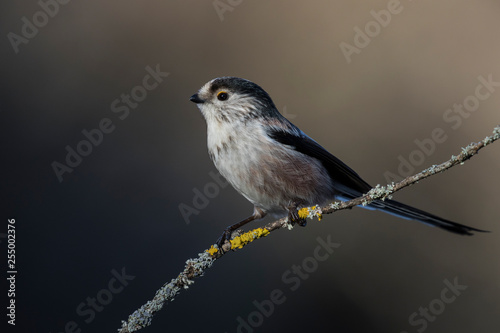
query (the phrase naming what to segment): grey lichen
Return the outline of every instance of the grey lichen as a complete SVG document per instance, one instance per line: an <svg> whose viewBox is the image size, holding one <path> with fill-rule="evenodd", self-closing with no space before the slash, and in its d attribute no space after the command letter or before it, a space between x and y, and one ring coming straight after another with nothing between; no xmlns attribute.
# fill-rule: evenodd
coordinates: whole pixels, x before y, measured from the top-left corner
<svg viewBox="0 0 500 333"><path fill-rule="evenodd" d="M386 186L382 186L379 184L370 190L366 195L369 199L362 202L363 207L364 206L370 203L375 200L381 200L383 201L388 198L390 199L391 195L394 191L394 183L391 184Z"/></svg>
<svg viewBox="0 0 500 333"><path fill-rule="evenodd" d="M175 296L183 289L186 289L195 282L192 279L203 275L204 271L212 266L214 260L207 252L199 253L198 258L196 258L187 260L184 271L180 273L178 277L163 285L156 293L153 299L142 306L140 308L130 315L127 322L122 321L122 327L118 332L133 332L150 325L154 314L163 308L164 304L168 301L173 301Z"/></svg>
<svg viewBox="0 0 500 333"><path fill-rule="evenodd" d="M496 126L493 131L493 135L492 136L488 136L481 142L483 142L485 146L499 139L500 137L500 126Z"/></svg>
<svg viewBox="0 0 500 333"><path fill-rule="evenodd" d="M336 201L332 203L331 202L330 207L331 209L336 210L340 209L341 203L342 202Z"/></svg>
<svg viewBox="0 0 500 333"><path fill-rule="evenodd" d="M440 170L436 170L438 167L438 165L435 165L435 164L430 167L422 171L424 173L428 173L432 175L439 171Z"/></svg>

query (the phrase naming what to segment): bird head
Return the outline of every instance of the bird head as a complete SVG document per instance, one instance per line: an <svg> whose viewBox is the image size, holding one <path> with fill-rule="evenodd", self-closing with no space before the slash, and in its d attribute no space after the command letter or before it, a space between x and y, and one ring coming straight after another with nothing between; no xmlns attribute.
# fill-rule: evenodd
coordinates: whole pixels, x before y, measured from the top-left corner
<svg viewBox="0 0 500 333"><path fill-rule="evenodd" d="M263 117L265 118L274 116L278 112L271 98L261 87L254 83L245 79L234 77L220 77L212 80L207 83L195 94L190 97L190 101L196 103L208 123L213 121L220 122L229 122L244 121Z"/></svg>

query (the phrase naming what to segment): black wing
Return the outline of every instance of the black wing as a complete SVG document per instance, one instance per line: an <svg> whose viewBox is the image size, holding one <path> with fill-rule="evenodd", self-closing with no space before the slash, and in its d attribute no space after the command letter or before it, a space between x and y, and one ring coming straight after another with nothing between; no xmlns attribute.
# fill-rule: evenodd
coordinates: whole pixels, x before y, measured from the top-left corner
<svg viewBox="0 0 500 333"><path fill-rule="evenodd" d="M297 132L293 133L281 130L270 130L268 133L270 137L278 142L292 147L299 152L319 160L328 172L334 184L335 189L341 194L349 198L355 198L369 191L372 187L365 181L352 169L313 140L296 128Z"/></svg>
<svg viewBox="0 0 500 333"><path fill-rule="evenodd" d="M292 147L297 151L308 156L315 158L320 161L328 172L333 182L334 187L337 192L336 194L347 199L352 199L360 196L368 192L372 187L366 182L353 170L340 160L331 154L317 143L302 132L292 124L291 132L278 129L270 130L268 133L270 137L278 142ZM451 221L442 218L418 209L393 200L387 200L383 201L377 200L370 204L368 208L380 210L393 215L407 219L415 220L429 225L439 227L448 231L464 235L472 235L472 231L486 232L486 231L470 227Z"/></svg>

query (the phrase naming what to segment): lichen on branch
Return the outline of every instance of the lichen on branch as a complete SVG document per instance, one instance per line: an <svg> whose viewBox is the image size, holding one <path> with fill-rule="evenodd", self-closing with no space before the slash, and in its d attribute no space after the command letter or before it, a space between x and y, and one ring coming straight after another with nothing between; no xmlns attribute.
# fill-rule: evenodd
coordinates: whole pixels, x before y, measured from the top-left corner
<svg viewBox="0 0 500 333"><path fill-rule="evenodd" d="M178 276L162 286L156 293L154 297L128 317L128 321L123 321L118 333L128 333L137 331L151 324L153 315L161 309L167 301L171 301L183 290L187 289L194 283L194 279L202 276L207 269L211 267L214 261L220 258L226 253L231 250L235 251L260 238L268 235L273 231L286 227L290 229L293 225L286 217L267 224L265 227L252 230L244 233L236 232L234 237L223 244L222 249L218 249L216 245L212 245L209 249L199 253L197 258L187 259L185 268ZM476 154L484 147L500 139L500 126L494 127L493 134L480 141L462 148L458 156L452 155L448 161L428 168L415 175L406 178L399 182L384 186L378 185L362 196L348 201L338 201L322 207L317 206L299 209L299 217L304 218L322 218L322 214L326 214L360 205L366 205L376 200L383 200L389 197L394 193L421 180L446 170L454 166L462 164Z"/></svg>

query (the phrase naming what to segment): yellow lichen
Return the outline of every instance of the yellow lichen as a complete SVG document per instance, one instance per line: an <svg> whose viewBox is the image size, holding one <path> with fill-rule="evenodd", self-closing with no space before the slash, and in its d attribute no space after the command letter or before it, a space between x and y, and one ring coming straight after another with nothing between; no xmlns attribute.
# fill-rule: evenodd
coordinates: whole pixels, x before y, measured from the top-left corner
<svg viewBox="0 0 500 333"><path fill-rule="evenodd" d="M313 215L317 216L319 222L322 218L321 210L316 210L317 206L313 206L310 208L303 208L298 211L299 218L304 219L305 219L311 216L310 214L312 213Z"/></svg>
<svg viewBox="0 0 500 333"><path fill-rule="evenodd" d="M298 211L298 215L300 217L298 218L305 219L309 216L309 208L305 207L307 208L303 208Z"/></svg>
<svg viewBox="0 0 500 333"><path fill-rule="evenodd" d="M244 246L253 241L256 239L260 238L269 234L269 230L268 230L264 228L259 228L252 230L234 238L234 239L230 240L231 245L231 249L240 249Z"/></svg>
<svg viewBox="0 0 500 333"><path fill-rule="evenodd" d="M209 250L204 250L207 252L211 255L213 255L218 252L218 249L214 247L214 246L213 244Z"/></svg>

